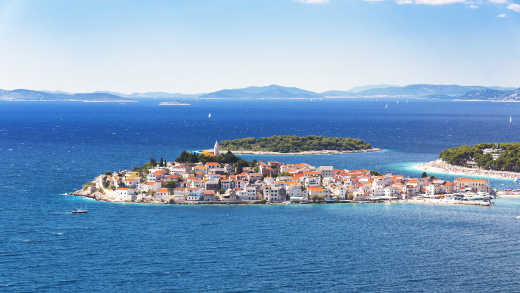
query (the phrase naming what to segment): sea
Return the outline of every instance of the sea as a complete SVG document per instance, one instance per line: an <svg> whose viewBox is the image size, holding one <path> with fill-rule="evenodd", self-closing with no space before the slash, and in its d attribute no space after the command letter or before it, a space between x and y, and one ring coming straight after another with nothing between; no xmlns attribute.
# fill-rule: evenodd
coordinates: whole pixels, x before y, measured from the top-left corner
<svg viewBox="0 0 520 293"><path fill-rule="evenodd" d="M380 152L330 155L262 156L247 155L243 158L268 161L297 162L351 169L364 168L408 176L420 176L422 172L412 167L417 163L435 160L442 149L465 144L518 141L520 130L520 107L513 103L503 103L373 99L295 100L216 100L193 100L190 106L159 106L158 99L129 103L0 102L0 291L5 292L385 292L520 292L520 199L498 199L492 207L403 204L374 204L193 206L106 203L66 195L104 171L126 169L143 164L151 158L173 160L183 150L195 150L212 147L216 140L277 135L316 135L358 137L384 150ZM494 188L516 188L518 184L507 180L490 180ZM74 208L88 209L88 214L70 214ZM433 174L447 180L455 177L444 174Z"/></svg>

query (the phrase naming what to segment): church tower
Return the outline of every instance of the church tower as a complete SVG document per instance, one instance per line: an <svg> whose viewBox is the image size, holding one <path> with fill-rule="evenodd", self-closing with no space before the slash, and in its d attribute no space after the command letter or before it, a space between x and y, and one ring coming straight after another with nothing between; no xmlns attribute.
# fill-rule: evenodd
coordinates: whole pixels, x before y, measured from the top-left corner
<svg viewBox="0 0 520 293"><path fill-rule="evenodd" d="M220 154L219 146L218 141L219 140L217 140L214 146L213 151L214 155L217 156Z"/></svg>

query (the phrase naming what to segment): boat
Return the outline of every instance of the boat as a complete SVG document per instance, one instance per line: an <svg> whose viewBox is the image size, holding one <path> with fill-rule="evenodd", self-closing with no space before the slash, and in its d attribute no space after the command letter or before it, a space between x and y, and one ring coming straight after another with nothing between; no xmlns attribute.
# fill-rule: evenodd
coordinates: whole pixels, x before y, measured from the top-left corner
<svg viewBox="0 0 520 293"><path fill-rule="evenodd" d="M88 210L84 209L75 209L70 212L73 214L81 214L88 213Z"/></svg>

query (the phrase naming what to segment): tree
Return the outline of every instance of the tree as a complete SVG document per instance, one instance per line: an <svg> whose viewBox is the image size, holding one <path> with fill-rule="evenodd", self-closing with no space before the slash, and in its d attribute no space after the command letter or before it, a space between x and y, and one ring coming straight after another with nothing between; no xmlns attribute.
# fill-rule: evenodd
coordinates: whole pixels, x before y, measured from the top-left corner
<svg viewBox="0 0 520 293"><path fill-rule="evenodd" d="M370 174L373 176L382 176L382 174L380 172L372 170L370 170Z"/></svg>
<svg viewBox="0 0 520 293"><path fill-rule="evenodd" d="M177 187L177 183L174 181L170 181L166 182L164 185L163 183L163 187L171 189L173 189Z"/></svg>
<svg viewBox="0 0 520 293"><path fill-rule="evenodd" d="M428 177L427 173L425 172L423 172L421 176L421 178L425 178Z"/></svg>
<svg viewBox="0 0 520 293"><path fill-rule="evenodd" d="M150 158L149 164L150 162L151 167L155 167L157 163L155 159L154 158Z"/></svg>

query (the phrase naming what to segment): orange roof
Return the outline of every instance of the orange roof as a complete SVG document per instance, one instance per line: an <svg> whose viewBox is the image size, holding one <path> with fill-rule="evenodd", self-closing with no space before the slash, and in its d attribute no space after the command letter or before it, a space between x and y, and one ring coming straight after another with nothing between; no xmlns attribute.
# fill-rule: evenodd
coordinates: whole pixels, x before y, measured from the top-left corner
<svg viewBox="0 0 520 293"><path fill-rule="evenodd" d="M169 190L166 188L159 188L161 189L157 190L157 192L162 193L169 193Z"/></svg>
<svg viewBox="0 0 520 293"><path fill-rule="evenodd" d="M154 185L158 182L146 182L146 185Z"/></svg>
<svg viewBox="0 0 520 293"><path fill-rule="evenodd" d="M129 188L117 188L117 190L129 190Z"/></svg>
<svg viewBox="0 0 520 293"><path fill-rule="evenodd" d="M488 182L489 181L482 179L478 179L470 178L458 177L460 178L456 178L455 181L463 182L468 183L482 183L487 184Z"/></svg>
<svg viewBox="0 0 520 293"><path fill-rule="evenodd" d="M158 170L153 173L153 174L157 176L157 175L161 175L165 174L165 170Z"/></svg>
<svg viewBox="0 0 520 293"><path fill-rule="evenodd" d="M219 166L221 165L217 162L207 162L206 165L211 166Z"/></svg>
<svg viewBox="0 0 520 293"><path fill-rule="evenodd" d="M307 188L311 191L325 191L325 189L319 186L310 186Z"/></svg>
<svg viewBox="0 0 520 293"><path fill-rule="evenodd" d="M309 172L304 172L304 175L319 175L322 173L315 171L307 171Z"/></svg>

